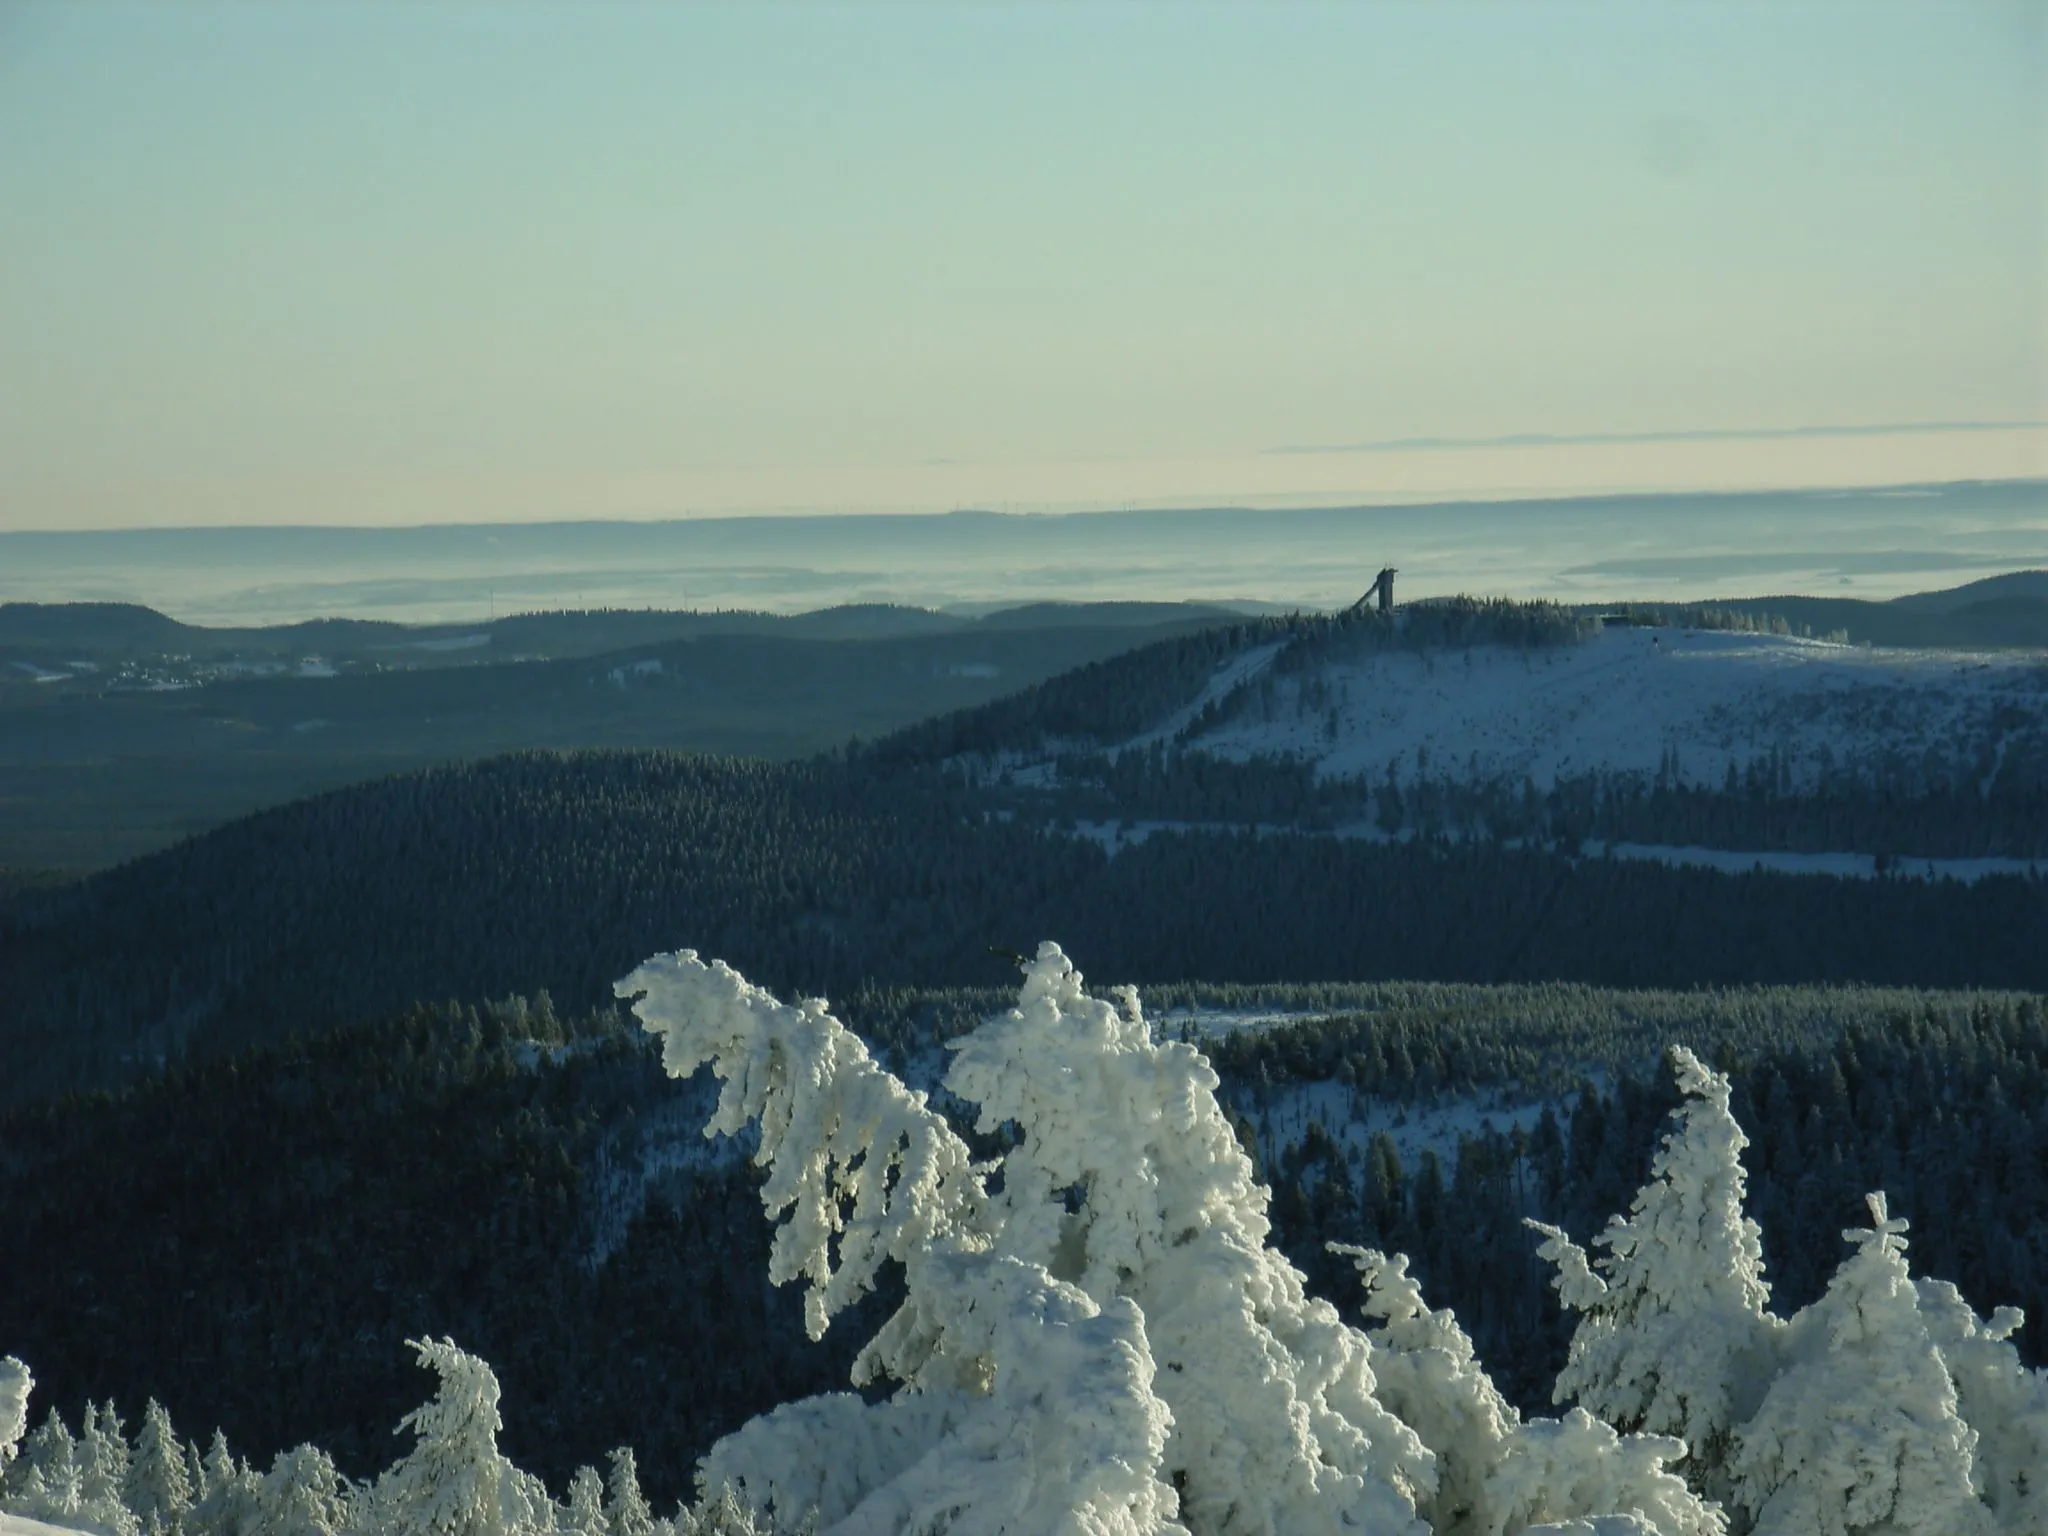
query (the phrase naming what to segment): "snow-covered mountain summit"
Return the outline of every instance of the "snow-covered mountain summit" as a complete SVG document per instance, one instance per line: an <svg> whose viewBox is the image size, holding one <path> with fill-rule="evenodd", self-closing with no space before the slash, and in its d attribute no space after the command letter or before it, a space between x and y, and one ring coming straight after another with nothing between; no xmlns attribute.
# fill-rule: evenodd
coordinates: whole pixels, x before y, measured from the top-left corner
<svg viewBox="0 0 2048 1536"><path fill-rule="evenodd" d="M1532 781L1540 789L1588 773L1666 774L1712 788L1767 763L1783 789L1810 790L1837 773L1943 783L1971 774L1983 788L2024 761L2037 777L2048 762L2048 658L2037 654L1877 650L1771 634L1613 626L1565 645L1381 650L1348 658L1333 653L1290 668L1281 643L1251 648L1222 663L1200 696L1122 747L1170 741L1236 761L1277 753L1314 763L1322 775Z"/></svg>

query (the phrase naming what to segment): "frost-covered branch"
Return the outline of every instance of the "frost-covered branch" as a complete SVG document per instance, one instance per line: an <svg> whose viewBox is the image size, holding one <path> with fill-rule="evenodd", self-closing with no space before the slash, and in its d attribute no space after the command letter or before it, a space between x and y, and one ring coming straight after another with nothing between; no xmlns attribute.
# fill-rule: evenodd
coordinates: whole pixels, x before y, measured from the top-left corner
<svg viewBox="0 0 2048 1536"><path fill-rule="evenodd" d="M772 1508L780 1520L814 1519L833 1536L894 1536L898 1532L1084 1532L1099 1536L1178 1532L1174 1494L1159 1475L1171 1417L1153 1390L1153 1366L1139 1310L1127 1301L1100 1309L1083 1292L1015 1259L953 1253L936 1261L928 1274L951 1380L872 1405L845 1393L792 1404L755 1421L716 1446L699 1471L705 1489L733 1489L753 1508Z"/></svg>
<svg viewBox="0 0 2048 1536"><path fill-rule="evenodd" d="M692 950L652 958L616 985L647 1029L661 1037L664 1068L679 1079L708 1064L722 1083L717 1108L705 1134L734 1134L751 1121L761 1128L756 1161L770 1170L761 1197L770 1220L788 1215L772 1240L770 1281L806 1278L805 1323L813 1339L822 1335L831 1318L871 1289L885 1259L913 1266L945 1240L976 1246L976 1221L986 1197L968 1148L926 1101L873 1062L864 1043L814 999L786 1006L719 960L705 965ZM903 1376L915 1370L920 1331L905 1323L891 1337L897 1347L873 1364Z"/></svg>

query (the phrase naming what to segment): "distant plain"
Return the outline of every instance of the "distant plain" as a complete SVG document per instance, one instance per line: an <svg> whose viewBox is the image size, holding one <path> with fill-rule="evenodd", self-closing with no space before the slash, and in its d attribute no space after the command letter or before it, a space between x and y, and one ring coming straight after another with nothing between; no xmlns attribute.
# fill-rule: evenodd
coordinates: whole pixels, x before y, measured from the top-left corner
<svg viewBox="0 0 2048 1536"><path fill-rule="evenodd" d="M0 601L142 603L192 624L260 626L330 616L461 624L533 609L637 608L797 612L850 603L887 603L975 612L1032 601L1202 601L1316 609L1347 605L1385 564L1399 567L1401 598L1465 593L1584 602L1617 599L1684 601L1790 593L1875 599L1959 584L1997 571L2048 565L2048 480L2024 480L1858 490L1614 496L1402 505L1104 511L1055 515L968 511L932 516L767 517L380 528L272 527L0 534Z"/></svg>

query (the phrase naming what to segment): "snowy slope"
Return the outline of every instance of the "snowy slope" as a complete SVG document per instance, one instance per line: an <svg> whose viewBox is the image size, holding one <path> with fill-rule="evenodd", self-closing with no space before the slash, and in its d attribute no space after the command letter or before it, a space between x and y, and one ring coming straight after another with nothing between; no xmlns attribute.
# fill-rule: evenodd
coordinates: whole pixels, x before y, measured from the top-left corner
<svg viewBox="0 0 2048 1536"><path fill-rule="evenodd" d="M1259 655L1228 681L1250 691L1241 709L1193 743L1204 750L1235 759L1276 752L1314 760L1324 774L1384 777L1391 762L1404 781L1422 774L1464 779L1531 778L1541 788L1592 770L1655 773L1674 750L1686 782L1719 787L1727 770L1779 753L1791 761L1795 788L1809 786L1829 765L1992 760L2015 747L2035 754L2048 745L2048 657L2029 653L1976 654L1865 649L1791 637L1670 629L1612 628L1578 644L1540 651L1489 647L1458 651L1385 653L1355 662L1332 662L1302 677L1269 676L1272 654Z"/></svg>
<svg viewBox="0 0 2048 1536"><path fill-rule="evenodd" d="M75 1536L75 1528L56 1526L18 1516L0 1512L0 1536Z"/></svg>

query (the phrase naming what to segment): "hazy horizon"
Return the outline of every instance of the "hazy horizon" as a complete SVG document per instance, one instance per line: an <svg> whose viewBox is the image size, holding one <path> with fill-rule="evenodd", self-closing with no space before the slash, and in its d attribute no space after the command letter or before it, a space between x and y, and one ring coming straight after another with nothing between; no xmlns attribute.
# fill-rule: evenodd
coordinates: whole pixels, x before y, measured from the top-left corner
<svg viewBox="0 0 2048 1536"><path fill-rule="evenodd" d="M0 286L0 528L515 522L765 513L1388 501L2031 478L2048 470L2048 10L2027 0L1642 8L1631 4L927 6L52 5L0 7L0 208L6 209L8 281Z"/></svg>
<svg viewBox="0 0 2048 1536"><path fill-rule="evenodd" d="M404 528L274 526L0 534L0 601L139 601L187 621L233 626L336 616L466 624L518 611L567 608L745 608L789 613L860 601L963 608L1046 600L1230 601L1308 608L1342 607L1364 590L1381 564L1395 564L1402 599L1464 593L1579 602L1635 599L1678 601L1794 594L1883 598L1954 585L2007 570L2048 567L2048 480L1911 487L1277 508L1158 508L1049 515L980 510L946 514L433 525Z"/></svg>

